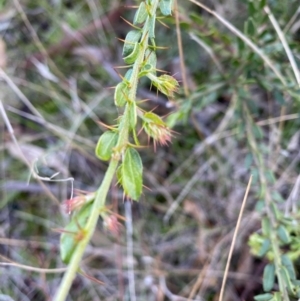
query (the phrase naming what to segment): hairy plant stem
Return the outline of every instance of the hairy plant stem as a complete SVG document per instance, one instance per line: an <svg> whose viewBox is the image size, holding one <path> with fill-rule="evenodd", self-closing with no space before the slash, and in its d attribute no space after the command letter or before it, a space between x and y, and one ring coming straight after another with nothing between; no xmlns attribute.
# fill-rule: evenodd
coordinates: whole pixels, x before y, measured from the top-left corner
<svg viewBox="0 0 300 301"><path fill-rule="evenodd" d="M71 286L79 267L79 265L85 250L95 230L99 216L99 212L105 205L107 195L115 173L121 158L120 156L113 156L110 162L100 187L97 191L90 216L85 227L83 228L85 234L83 239L79 241L73 254L69 264L68 269L64 275L53 301L65 301ZM144 59L145 52L148 46L149 21L151 16L155 14L160 0L155 0L152 4L150 14L147 18L143 27L143 32L141 40L141 48L138 56L133 66L133 70L130 82L130 89L128 97L130 101L134 102L136 99L136 95L139 77L139 72ZM119 138L115 149L121 151L121 152L126 149L129 138L129 133L130 129L129 122L129 106L126 104L122 120L119 125Z"/></svg>

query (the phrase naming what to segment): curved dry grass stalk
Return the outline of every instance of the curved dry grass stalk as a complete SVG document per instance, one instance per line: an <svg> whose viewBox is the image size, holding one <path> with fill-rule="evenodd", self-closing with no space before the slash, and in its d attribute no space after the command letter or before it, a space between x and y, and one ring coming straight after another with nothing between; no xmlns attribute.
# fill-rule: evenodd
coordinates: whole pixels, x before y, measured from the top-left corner
<svg viewBox="0 0 300 301"><path fill-rule="evenodd" d="M184 59L184 54L182 44L182 40L180 27L179 16L178 5L177 0L175 0L174 4L175 6L174 12L175 12L176 31L177 35L178 48L180 60L180 66L182 77L182 79L185 97L189 95L188 83L187 82L186 69Z"/></svg>
<svg viewBox="0 0 300 301"><path fill-rule="evenodd" d="M241 221L242 216L245 208L246 202L249 192L252 180L252 175L251 175L248 183L244 197L241 208L239 214L237 222L232 241L230 248L228 257L224 273L224 278L223 276L222 284L219 297L219 301L223 301L223 298L225 290L226 280L227 280L230 263L232 257L233 251L235 244L237 236L237 235Z"/></svg>
<svg viewBox="0 0 300 301"><path fill-rule="evenodd" d="M34 267L22 264L17 263L2 255L0 255L0 257L3 261L4 260L8 262L0 262L0 266L7 266L14 267L29 271L41 273L62 273L66 271L66 268L47 269L43 268Z"/></svg>
<svg viewBox="0 0 300 301"><path fill-rule="evenodd" d="M270 9L268 6L265 6L264 9L268 16L273 26L276 31L279 38L284 48L291 65L298 85L300 88L300 73L296 62L293 54L288 44L284 34L275 18Z"/></svg>

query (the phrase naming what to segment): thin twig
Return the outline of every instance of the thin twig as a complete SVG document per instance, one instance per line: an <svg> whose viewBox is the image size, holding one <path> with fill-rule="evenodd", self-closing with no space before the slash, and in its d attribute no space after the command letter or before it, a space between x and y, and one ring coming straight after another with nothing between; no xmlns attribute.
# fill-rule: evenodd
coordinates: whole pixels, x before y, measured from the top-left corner
<svg viewBox="0 0 300 301"><path fill-rule="evenodd" d="M241 220L246 203L252 180L252 175L251 175L248 183L240 211L239 214L236 227L234 233L232 241L230 248L228 257L224 273L224 277L223 277L221 289L219 299L219 301L222 301L225 289L226 282L228 274L230 264L237 236L237 235L241 221Z"/></svg>
<svg viewBox="0 0 300 301"><path fill-rule="evenodd" d="M61 273L65 271L67 269L65 268L47 269L43 268L39 268L21 264L17 263L2 255L0 255L0 257L3 261L4 260L8 262L0 262L0 266L11 266L34 272L45 273Z"/></svg>
<svg viewBox="0 0 300 301"><path fill-rule="evenodd" d="M185 64L184 59L184 54L182 44L182 40L180 27L179 18L178 5L177 0L175 0L175 4L174 2L175 8L174 10L175 14L176 30L177 36L178 48L180 60L180 66L182 77L182 79L185 97L189 95L188 85L187 81Z"/></svg>
<svg viewBox="0 0 300 301"><path fill-rule="evenodd" d="M291 65L298 85L300 88L300 73L296 62L294 58L294 56L286 40L285 36L270 9L268 6L265 6L264 9L268 16L277 33L278 36L284 48Z"/></svg>
<svg viewBox="0 0 300 301"><path fill-rule="evenodd" d="M285 121L291 120L298 119L300 118L300 115L297 113L293 114L292 114L281 116L275 117L264 120L262 120L255 123L260 126L264 126L280 122Z"/></svg>
<svg viewBox="0 0 300 301"><path fill-rule="evenodd" d="M66 271L67 270L66 266L65 268L63 268L47 269L34 267L21 264L17 263L14 263L0 262L0 266L7 266L14 267L29 271L41 273L62 273Z"/></svg>
<svg viewBox="0 0 300 301"><path fill-rule="evenodd" d="M284 34L287 33L287 32L295 21L297 20L298 15L300 12L300 5L294 14L284 28L283 31Z"/></svg>

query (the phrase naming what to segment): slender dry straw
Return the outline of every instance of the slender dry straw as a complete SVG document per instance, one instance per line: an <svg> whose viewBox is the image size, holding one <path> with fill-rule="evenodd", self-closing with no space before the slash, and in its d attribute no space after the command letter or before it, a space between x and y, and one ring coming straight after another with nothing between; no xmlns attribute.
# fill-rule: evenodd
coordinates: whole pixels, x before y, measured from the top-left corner
<svg viewBox="0 0 300 301"><path fill-rule="evenodd" d="M184 54L182 44L182 40L180 27L179 16L178 5L177 0L175 0L175 4L174 2L175 8L175 12L176 30L178 46L180 61L180 66L182 77L182 79L185 97L189 95L189 92L187 80L186 71L184 59Z"/></svg>
<svg viewBox="0 0 300 301"><path fill-rule="evenodd" d="M270 9L268 6L265 6L264 9L268 16L273 26L276 31L279 38L284 48L286 53L289 60L295 76L298 86L300 86L300 73L296 62L293 54L288 44L284 34L275 18Z"/></svg>
<svg viewBox="0 0 300 301"><path fill-rule="evenodd" d="M236 240L242 217L246 203L252 180L252 175L251 175L248 183L244 197L241 208L239 214L237 222L232 241L230 248L228 257L226 265L222 282L222 284L219 297L219 301L222 301L225 289L226 282L228 275L229 268Z"/></svg>

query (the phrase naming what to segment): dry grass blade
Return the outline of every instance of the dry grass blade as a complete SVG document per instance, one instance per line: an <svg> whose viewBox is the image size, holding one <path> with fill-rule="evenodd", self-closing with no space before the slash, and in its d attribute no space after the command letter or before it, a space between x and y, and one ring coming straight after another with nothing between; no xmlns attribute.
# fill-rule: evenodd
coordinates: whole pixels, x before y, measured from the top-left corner
<svg viewBox="0 0 300 301"><path fill-rule="evenodd" d="M224 278L223 276L222 284L219 297L219 301L221 301L223 300L223 296L225 291L225 287L229 269L230 263L232 257L233 251L235 244L237 236L237 235L241 221L241 220L246 203L252 180L252 175L251 175L248 183L244 197L241 208L239 214L236 227L234 233L232 241L230 248L228 257L224 273Z"/></svg>
<svg viewBox="0 0 300 301"><path fill-rule="evenodd" d="M188 96L189 94L187 79L186 73L186 69L184 60L184 56L182 44L181 32L180 28L179 17L178 5L177 0L175 0L175 4L174 2L175 7L174 11L175 13L176 29L178 45L178 49L180 58L180 67L182 75L182 77L184 92L185 96Z"/></svg>
<svg viewBox="0 0 300 301"><path fill-rule="evenodd" d="M21 264L17 263L2 255L0 255L0 257L3 261L4 260L8 262L0 262L0 266L7 266L16 267L24 270L41 273L60 273L65 272L66 268L59 268L51 269L39 268Z"/></svg>
<svg viewBox="0 0 300 301"><path fill-rule="evenodd" d="M289 60L294 73L295 77L297 81L298 86L300 86L300 73L296 62L293 54L286 40L285 36L270 9L268 6L265 6L264 9L268 16L277 33L280 40L286 52L287 56Z"/></svg>

